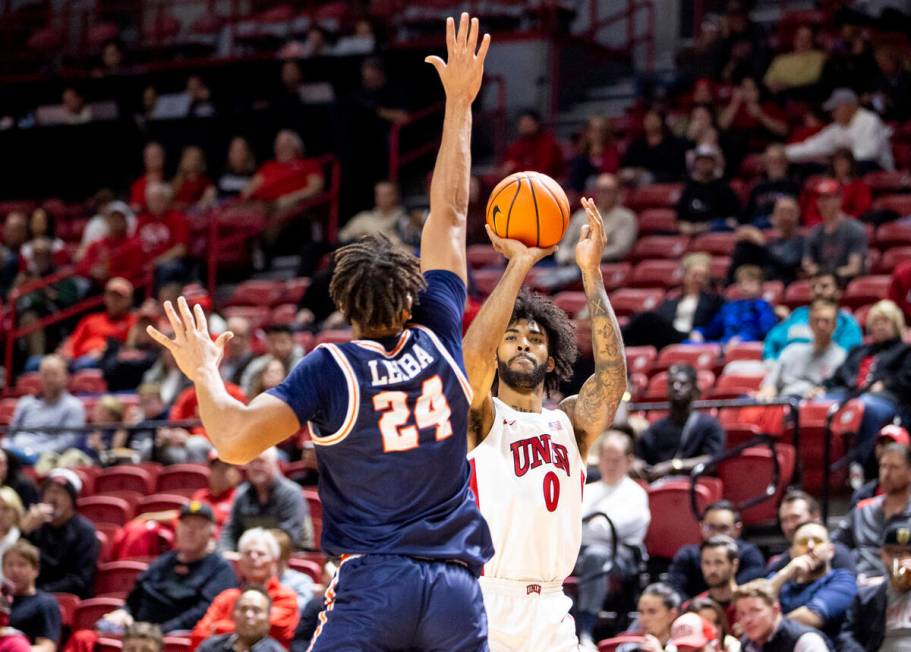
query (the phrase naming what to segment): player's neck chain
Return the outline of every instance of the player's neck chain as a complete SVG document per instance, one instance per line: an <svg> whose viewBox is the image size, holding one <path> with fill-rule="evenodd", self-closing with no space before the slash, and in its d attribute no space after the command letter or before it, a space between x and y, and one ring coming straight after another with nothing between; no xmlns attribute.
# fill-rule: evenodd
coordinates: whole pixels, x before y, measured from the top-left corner
<svg viewBox="0 0 911 652"><path fill-rule="evenodd" d="M511 408L517 411L525 413L531 413L535 412L534 410L514 405L510 405Z"/></svg>

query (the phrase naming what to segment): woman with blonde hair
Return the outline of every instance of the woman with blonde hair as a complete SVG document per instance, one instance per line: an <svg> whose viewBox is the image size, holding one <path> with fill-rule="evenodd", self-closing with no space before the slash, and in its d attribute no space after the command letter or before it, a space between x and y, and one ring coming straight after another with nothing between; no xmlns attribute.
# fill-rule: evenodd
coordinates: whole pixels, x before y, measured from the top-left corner
<svg viewBox="0 0 911 652"><path fill-rule="evenodd" d="M902 341L905 324L903 313L892 300L881 300L872 306L867 315L865 326L869 341L849 351L846 359L823 385L811 393L811 397L825 393L827 397L841 400L856 397L864 404L864 414L859 428L857 445L854 452L855 461L863 464L869 478L875 471L875 459L873 455L875 436L883 426L900 416L907 423L911 422L908 406L911 405L911 347Z"/></svg>
<svg viewBox="0 0 911 652"><path fill-rule="evenodd" d="M24 507L18 494L10 487L3 485L0 489L0 558L20 537L19 523L24 514Z"/></svg>

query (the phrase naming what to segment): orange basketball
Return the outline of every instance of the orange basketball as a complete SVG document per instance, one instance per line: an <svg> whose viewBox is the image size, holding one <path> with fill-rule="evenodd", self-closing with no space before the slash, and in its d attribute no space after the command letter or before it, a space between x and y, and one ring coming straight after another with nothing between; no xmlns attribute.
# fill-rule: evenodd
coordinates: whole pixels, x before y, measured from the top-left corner
<svg viewBox="0 0 911 652"><path fill-rule="evenodd" d="M567 196L561 187L550 177L541 173L529 171L515 173L503 179L492 191L486 209L486 221L498 236L518 240L529 246L546 248L557 244L562 238L569 223L570 214Z"/></svg>

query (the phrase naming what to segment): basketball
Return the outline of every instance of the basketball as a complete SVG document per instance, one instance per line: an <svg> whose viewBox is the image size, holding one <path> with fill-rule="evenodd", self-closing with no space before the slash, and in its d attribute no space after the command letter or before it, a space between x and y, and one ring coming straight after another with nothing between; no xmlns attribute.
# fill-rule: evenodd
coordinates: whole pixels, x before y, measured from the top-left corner
<svg viewBox="0 0 911 652"><path fill-rule="evenodd" d="M530 171L515 173L501 180L491 193L486 210L486 222L499 237L517 239L528 246L547 248L557 244L562 238L569 223L569 202L564 191L554 179L542 173Z"/></svg>

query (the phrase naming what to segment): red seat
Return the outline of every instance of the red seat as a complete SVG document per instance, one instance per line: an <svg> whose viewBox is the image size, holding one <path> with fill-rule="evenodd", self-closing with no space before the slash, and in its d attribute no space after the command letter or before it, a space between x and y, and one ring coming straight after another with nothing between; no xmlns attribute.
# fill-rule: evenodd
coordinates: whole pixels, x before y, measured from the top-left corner
<svg viewBox="0 0 911 652"><path fill-rule="evenodd" d="M100 394L107 391L107 384L100 369L83 369L74 373L69 382L69 391L75 394Z"/></svg>
<svg viewBox="0 0 911 652"><path fill-rule="evenodd" d="M270 321L274 324L281 324L290 325L294 324L298 312L296 304L292 303L287 303L276 306L272 311Z"/></svg>
<svg viewBox="0 0 911 652"><path fill-rule="evenodd" d="M784 284L780 281L770 281L763 283L762 298L773 306L779 303L784 293ZM735 284L728 287L725 293L725 297L729 300L736 300L742 298L738 285Z"/></svg>
<svg viewBox="0 0 911 652"><path fill-rule="evenodd" d="M177 494L157 493L143 498L138 504L135 511L136 515L154 512L160 512L174 510L178 510L189 502L189 497Z"/></svg>
<svg viewBox="0 0 911 652"><path fill-rule="evenodd" d="M290 303L297 304L302 298L311 284L311 279L304 277L290 279L286 281L282 295L280 298L280 303Z"/></svg>
<svg viewBox="0 0 911 652"><path fill-rule="evenodd" d="M764 378L764 374L729 374L720 376L706 397L710 399L736 398L754 391L758 390L761 385Z"/></svg>
<svg viewBox="0 0 911 652"><path fill-rule="evenodd" d="M653 368L657 370L666 370L674 363L687 363L698 370L703 369L711 370L716 366L721 357L721 345L714 343L705 343L703 344L676 344L667 346L659 353L658 358Z"/></svg>
<svg viewBox="0 0 911 652"><path fill-rule="evenodd" d="M227 319L234 317L239 317L248 320L252 329L255 330L267 324L271 317L271 309L267 306L263 305L253 306L244 306L237 305L224 308L221 314Z"/></svg>
<svg viewBox="0 0 911 652"><path fill-rule="evenodd" d="M273 280L249 280L241 283L235 288L225 303L226 306L270 306L282 298L284 282Z"/></svg>
<svg viewBox="0 0 911 652"><path fill-rule="evenodd" d="M799 410L801 446L798 455L802 470L802 487L813 494L819 492L823 486L825 438L825 423L827 414L832 402L823 401L802 404ZM831 455L830 463L833 463L843 457L847 449L846 436L856 431L863 414L863 408L859 401L851 401L832 422ZM841 471L830 475L831 488L842 487L846 472Z"/></svg>
<svg viewBox="0 0 911 652"><path fill-rule="evenodd" d="M318 549L320 547L320 543L322 531L322 508L321 501L317 489L308 489L304 488L303 493L304 497L307 502L310 517L314 533L314 540Z"/></svg>
<svg viewBox="0 0 911 652"><path fill-rule="evenodd" d="M192 645L191 639L185 637L170 635L163 637L163 648L162 652L190 652Z"/></svg>
<svg viewBox="0 0 911 652"><path fill-rule="evenodd" d="M662 184L653 184L639 187L632 190L626 195L625 205L636 213L649 208L673 208L682 193L684 183L664 183Z"/></svg>
<svg viewBox="0 0 911 652"><path fill-rule="evenodd" d="M710 263L710 277L713 281L720 282L724 281L727 277L731 262L731 258L728 256L712 256Z"/></svg>
<svg viewBox="0 0 911 652"><path fill-rule="evenodd" d="M98 562L102 562L109 561L114 542L121 529L120 525L114 523L104 522L92 522L95 528L101 545Z"/></svg>
<svg viewBox="0 0 911 652"><path fill-rule="evenodd" d="M630 263L610 263L601 265L602 276L607 292L624 286L630 273L631 267Z"/></svg>
<svg viewBox="0 0 911 652"><path fill-rule="evenodd" d="M766 447L746 448L740 455L721 462L718 466L718 475L724 486L723 497L737 505L764 494L773 479L773 463L772 452ZM779 479L773 496L757 505L743 510L741 515L744 525L769 524L775 523L777 516L777 506L781 496L789 485L794 471L796 455L792 445L783 443L775 443L775 453L779 467Z"/></svg>
<svg viewBox="0 0 911 652"><path fill-rule="evenodd" d="M553 301L556 306L565 312L571 317L575 317L579 313L585 309L587 305L587 300L584 292L574 291L564 291L557 294L553 297Z"/></svg>
<svg viewBox="0 0 911 652"><path fill-rule="evenodd" d="M117 497L96 495L77 499L77 511L94 523L107 523L122 526L132 517L132 507L126 500Z"/></svg>
<svg viewBox="0 0 911 652"><path fill-rule="evenodd" d="M201 464L177 464L166 468L159 474L156 486L156 492L163 493L185 495L190 496L198 490L208 487L209 468Z"/></svg>
<svg viewBox="0 0 911 652"><path fill-rule="evenodd" d="M496 286L503 273L501 269L481 269L473 272L470 276L476 288L482 295L486 296L490 294Z"/></svg>
<svg viewBox="0 0 911 652"><path fill-rule="evenodd" d="M318 563L311 560L292 557L289 561L289 567L300 572L308 574L316 583L322 583L323 579L323 567Z"/></svg>
<svg viewBox="0 0 911 652"><path fill-rule="evenodd" d="M891 210L897 212L901 217L905 217L911 214L911 195L907 194L894 194L881 196L874 200L873 205L873 209L884 210Z"/></svg>
<svg viewBox="0 0 911 652"><path fill-rule="evenodd" d="M61 624L65 627L71 627L73 622L74 613L80 602L80 598L73 594L60 592L52 594L58 603L61 619Z"/></svg>
<svg viewBox="0 0 911 652"><path fill-rule="evenodd" d="M19 400L15 398L0 399L0 424L6 425L10 423Z"/></svg>
<svg viewBox="0 0 911 652"><path fill-rule="evenodd" d="M809 304L812 297L812 293L809 281L805 280L791 282L786 289L782 301L783 304L792 309Z"/></svg>
<svg viewBox="0 0 911 652"><path fill-rule="evenodd" d="M858 307L854 312L854 317L857 322L863 330L866 326L866 321L869 314L870 309L872 308L872 304L868 304L863 306Z"/></svg>
<svg viewBox="0 0 911 652"><path fill-rule="evenodd" d="M683 270L678 261L674 260L656 259L658 260L643 260L636 265L628 281L628 287L662 287L669 289L680 285L683 275Z"/></svg>
<svg viewBox="0 0 911 652"><path fill-rule="evenodd" d="M125 597L134 586L138 575L148 568L148 563L129 560L100 563L95 576L94 587L96 596L112 595L116 597Z"/></svg>
<svg viewBox="0 0 911 652"><path fill-rule="evenodd" d="M123 648L123 644L122 640L105 636L101 636L96 641L92 652L120 652Z"/></svg>
<svg viewBox="0 0 911 652"><path fill-rule="evenodd" d="M615 313L619 316L628 316L639 312L648 311L656 309L663 300L665 295L665 291L659 288L643 289L625 288L613 292L610 296L610 300Z"/></svg>
<svg viewBox="0 0 911 652"><path fill-rule="evenodd" d="M652 518L645 541L646 548L651 556L669 559L673 557L680 548L685 545L698 543L702 540L701 527L691 509L690 494L691 488L689 480L669 480L657 486L648 488L649 506ZM701 513L712 500L707 487L697 485L695 489L697 507Z"/></svg>
<svg viewBox="0 0 911 652"><path fill-rule="evenodd" d="M330 329L319 332L316 338L314 346L324 343L343 343L351 341L352 335L351 330L345 329Z"/></svg>
<svg viewBox="0 0 911 652"><path fill-rule="evenodd" d="M895 246L902 246L911 245L911 223L902 223L895 221L883 224L877 228L875 236L875 245L880 249L886 249ZM909 195L909 200L911 200L911 195Z"/></svg>
<svg viewBox="0 0 911 652"><path fill-rule="evenodd" d="M36 372L21 374L18 378L15 385L18 395L22 396L28 394L36 395L40 393L42 385L39 374Z"/></svg>
<svg viewBox="0 0 911 652"><path fill-rule="evenodd" d="M736 240L736 235L732 232L718 232L716 233L704 233L694 238L689 245L689 251L694 252L704 252L713 255L730 256L733 252Z"/></svg>
<svg viewBox="0 0 911 652"><path fill-rule="evenodd" d="M657 235L674 234L678 233L676 221L676 211L671 208L650 208L640 212L637 219L638 223L638 229L640 236L649 235Z"/></svg>
<svg viewBox="0 0 911 652"><path fill-rule="evenodd" d="M891 280L889 276L885 275L869 276L854 278L848 285L842 297L842 303L847 306L853 308L868 304L874 303L887 296L889 287Z"/></svg>
<svg viewBox="0 0 911 652"><path fill-rule="evenodd" d="M895 193L911 186L911 178L906 171L872 171L863 176L863 180L869 187L871 191L874 195L884 195L890 193Z"/></svg>
<svg viewBox="0 0 911 652"><path fill-rule="evenodd" d="M152 493L155 488L155 481L151 473L147 470L139 467L127 466L114 466L106 469L95 479L94 490L96 494L109 493L115 491L135 491L145 495Z"/></svg>
<svg viewBox="0 0 911 652"><path fill-rule="evenodd" d="M504 256L496 251L491 245L483 244L476 244L468 246L466 254L468 264L474 269L487 268L491 267L500 268L505 267L505 260Z"/></svg>
<svg viewBox="0 0 911 652"><path fill-rule="evenodd" d="M637 373L648 374L652 369L654 362L657 358L657 352L654 346L637 346L633 347L625 347L625 353L628 373Z"/></svg>
<svg viewBox="0 0 911 652"><path fill-rule="evenodd" d="M124 600L119 598L111 597L96 597L91 599L82 600L75 610L73 616L73 630L86 629L94 629L94 625L100 618L114 610L121 608L124 604Z"/></svg>
<svg viewBox="0 0 911 652"><path fill-rule="evenodd" d="M665 401L667 398L668 376L666 371L662 371L651 378L642 400L649 401ZM704 394L708 392L714 384L715 378L714 373L708 370L702 369L697 371L697 384L701 392Z"/></svg>
<svg viewBox="0 0 911 652"><path fill-rule="evenodd" d="M880 259L878 265L872 269L877 274L891 274L900 263L907 261L911 261L911 246L901 246L897 247L893 247L885 251Z"/></svg>
<svg viewBox="0 0 911 652"><path fill-rule="evenodd" d="M602 640L598 644L598 652L615 652L617 648L623 645L628 644L637 646L641 644L645 641L645 636L632 634L630 635L621 635Z"/></svg>
<svg viewBox="0 0 911 652"><path fill-rule="evenodd" d="M679 259L686 251L689 240L687 236L646 236L639 239L629 257L634 261L639 261L647 259Z"/></svg>

